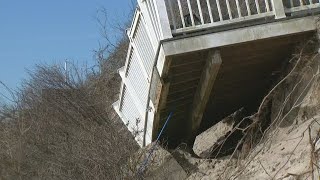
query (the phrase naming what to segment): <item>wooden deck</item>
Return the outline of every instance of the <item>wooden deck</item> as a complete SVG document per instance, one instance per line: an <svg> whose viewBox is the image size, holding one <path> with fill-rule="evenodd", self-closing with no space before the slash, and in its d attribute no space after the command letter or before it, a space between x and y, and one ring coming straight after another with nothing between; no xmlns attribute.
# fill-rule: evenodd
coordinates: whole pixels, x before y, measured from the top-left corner
<svg viewBox="0 0 320 180"><path fill-rule="evenodd" d="M274 0L138 0L139 7L135 14L131 28L127 31L130 42L126 65L118 71L122 79L122 84L118 101L114 104L114 108L132 133L136 135L137 142L142 146L149 144L157 137L158 133L169 113L173 111L174 115L163 137L173 144L189 141L198 132L204 130L241 106L246 106L250 111L254 111L255 107L270 85L270 77L290 55L293 46L305 37L314 34L317 27L315 23L320 11L319 0L310 0L306 1L296 0L281 1Z"/></svg>

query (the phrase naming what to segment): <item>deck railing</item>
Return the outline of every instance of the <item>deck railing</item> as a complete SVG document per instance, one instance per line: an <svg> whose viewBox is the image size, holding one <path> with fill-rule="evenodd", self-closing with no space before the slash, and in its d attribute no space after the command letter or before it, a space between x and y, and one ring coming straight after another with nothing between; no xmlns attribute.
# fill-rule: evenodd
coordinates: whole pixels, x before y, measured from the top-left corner
<svg viewBox="0 0 320 180"><path fill-rule="evenodd" d="M210 0L168 0L166 1L169 11L168 11L171 27L174 33L189 31L196 29L193 27L202 28L207 28L211 26L218 26L224 24L238 21L242 21L251 18L262 18L268 16L272 16L273 9L270 0Z"/></svg>
<svg viewBox="0 0 320 180"><path fill-rule="evenodd" d="M152 85L159 85L152 83L156 76L153 76L156 63L159 59L164 61L164 54L160 49L162 40L169 39L180 34L185 34L194 31L201 31L205 29L214 28L236 23L245 23L248 21L260 19L280 19L293 14L307 11L320 10L320 5L319 0L221 0L138 0L139 6L135 14L131 28L127 31L130 42L127 58L125 66L119 70L122 81L120 100L114 106L116 110L128 127L131 132L135 134L137 142L142 146L152 142L153 122L155 107L152 101ZM232 26L226 28L235 28Z"/></svg>
<svg viewBox="0 0 320 180"><path fill-rule="evenodd" d="M315 9L320 7L320 1L318 0L284 0L283 2L287 13L294 12L309 10Z"/></svg>
<svg viewBox="0 0 320 180"><path fill-rule="evenodd" d="M236 23L253 20L260 19L273 18L278 19L287 17L285 13L292 13L301 11L319 9L320 5L318 0L239 0L140 0L147 10L146 11L150 17L150 23L157 35L158 40L169 38L168 31L171 31L171 35L173 35L206 29Z"/></svg>

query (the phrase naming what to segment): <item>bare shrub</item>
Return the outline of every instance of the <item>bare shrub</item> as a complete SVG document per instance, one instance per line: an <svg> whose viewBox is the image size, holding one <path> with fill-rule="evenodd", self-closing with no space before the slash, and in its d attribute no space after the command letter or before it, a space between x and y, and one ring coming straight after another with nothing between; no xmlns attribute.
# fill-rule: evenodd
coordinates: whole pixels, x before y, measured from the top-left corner
<svg viewBox="0 0 320 180"><path fill-rule="evenodd" d="M17 103L8 108L2 108L0 113L2 118L0 126L1 130L0 157L0 177L6 179L29 179L33 178L48 179L113 179L121 176L120 167L127 157L137 149L137 145L132 137L123 126L112 111L106 107L110 106L113 101L113 96L107 94L112 92L108 92L108 84L113 84L114 79L103 81L100 74L95 75L95 73L87 74L78 71L78 67L73 67L69 74L69 81L65 81L63 69L59 66L38 65L35 70L29 73L30 79L24 82L19 92L16 97ZM89 82L83 77L91 77Z"/></svg>
<svg viewBox="0 0 320 180"><path fill-rule="evenodd" d="M129 43L124 31L126 25L112 26L100 23L102 29L109 28L118 29L119 38L112 41L107 40L115 31L103 35L103 40L99 48L95 52L99 68L94 67L84 70L71 63L67 79L62 65L37 65L33 71L29 71L29 79L25 80L17 92L12 91L1 84L1 88L6 88L13 97L7 97L12 104L1 104L0 109L0 179L122 179L122 165L127 162L127 158L139 148L131 134L113 110L111 105L118 97L121 80L116 70L124 65L127 49Z"/></svg>

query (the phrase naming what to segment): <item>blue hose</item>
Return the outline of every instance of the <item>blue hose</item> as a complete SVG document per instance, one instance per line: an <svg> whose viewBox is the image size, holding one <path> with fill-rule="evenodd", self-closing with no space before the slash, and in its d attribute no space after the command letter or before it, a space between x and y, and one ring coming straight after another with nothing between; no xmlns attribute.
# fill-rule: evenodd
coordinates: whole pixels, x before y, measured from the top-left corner
<svg viewBox="0 0 320 180"><path fill-rule="evenodd" d="M155 143L152 148L151 148L148 156L144 161L142 165L139 169L138 172L139 177L142 177L145 170L152 155L156 147L163 132L171 118L173 114L173 112L171 112L168 117L159 134L155 142Z"/></svg>

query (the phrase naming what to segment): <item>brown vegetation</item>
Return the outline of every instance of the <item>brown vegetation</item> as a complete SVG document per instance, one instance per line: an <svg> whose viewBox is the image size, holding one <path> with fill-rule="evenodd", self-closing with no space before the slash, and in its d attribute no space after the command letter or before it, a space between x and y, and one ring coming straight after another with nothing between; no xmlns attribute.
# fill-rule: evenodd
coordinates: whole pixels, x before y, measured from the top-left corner
<svg viewBox="0 0 320 180"><path fill-rule="evenodd" d="M10 91L12 103L8 105L1 105L0 111L0 179L119 179L122 173L120 168L129 156L137 150L138 146L134 139L112 108L112 104L116 99L119 92L120 80L117 73L117 69L124 65L128 44L128 40L122 31L121 39L112 45L108 41L106 46L102 46L95 52L100 66L99 70L91 69L81 70L73 64L69 69L68 78L65 77L65 70L60 65L37 65L33 71L29 71L29 79L24 81L17 92Z"/></svg>

